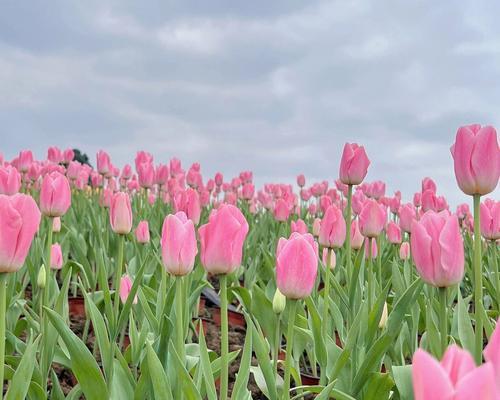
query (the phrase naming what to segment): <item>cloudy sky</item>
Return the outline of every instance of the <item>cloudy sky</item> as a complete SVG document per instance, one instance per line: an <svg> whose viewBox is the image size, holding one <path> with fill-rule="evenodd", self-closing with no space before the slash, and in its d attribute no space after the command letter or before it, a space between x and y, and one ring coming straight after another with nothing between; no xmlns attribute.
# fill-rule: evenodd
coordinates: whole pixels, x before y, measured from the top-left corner
<svg viewBox="0 0 500 400"><path fill-rule="evenodd" d="M137 149L150 150L158 163L176 155L187 165L200 160L205 176L221 169L227 176L251 168L259 184L272 181L292 182L297 174L303 172L311 179L336 179L342 147L347 140L364 144L372 163L367 179L385 179L390 191L400 188L407 199L417 190L424 175L436 179L439 191L456 204L464 198L456 187L449 148L459 125L475 122L500 126L500 5L494 1L387 1L219 0L179 1L93 0L81 1L3 0L0 15L0 150L8 160L22 149L31 148L42 158L49 145L78 147L94 159L97 149L108 149L116 165L132 161Z"/></svg>

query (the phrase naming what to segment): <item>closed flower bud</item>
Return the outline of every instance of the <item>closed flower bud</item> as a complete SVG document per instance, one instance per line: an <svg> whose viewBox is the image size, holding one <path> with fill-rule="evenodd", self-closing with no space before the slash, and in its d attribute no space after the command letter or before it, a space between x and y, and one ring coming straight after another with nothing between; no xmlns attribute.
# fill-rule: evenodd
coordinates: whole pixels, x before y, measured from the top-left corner
<svg viewBox="0 0 500 400"><path fill-rule="evenodd" d="M46 270L44 265L43 263L39 270L37 278L37 286L42 289L44 289L46 285Z"/></svg>
<svg viewBox="0 0 500 400"><path fill-rule="evenodd" d="M282 294L278 288L277 288L274 295L272 304L274 313L279 314L283 312L286 306L286 297Z"/></svg>
<svg viewBox="0 0 500 400"><path fill-rule="evenodd" d="M388 309L387 302L384 302L384 304L382 314L378 325L379 329L382 329L386 327L388 318Z"/></svg>

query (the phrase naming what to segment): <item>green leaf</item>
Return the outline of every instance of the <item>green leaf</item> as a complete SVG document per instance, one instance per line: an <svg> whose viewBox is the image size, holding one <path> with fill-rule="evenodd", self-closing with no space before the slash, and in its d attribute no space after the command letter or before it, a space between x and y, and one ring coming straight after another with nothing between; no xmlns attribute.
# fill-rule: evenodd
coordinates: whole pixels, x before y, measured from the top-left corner
<svg viewBox="0 0 500 400"><path fill-rule="evenodd" d="M148 369L153 387L155 398L161 399L162 398L173 398L170 383L162 365L159 359L150 344L148 342L147 347L147 357Z"/></svg>
<svg viewBox="0 0 500 400"><path fill-rule="evenodd" d="M475 338L474 332L470 318L466 307L459 289L458 291L458 302L457 306L458 310L458 334L462 347L470 352L474 355L475 346L474 342Z"/></svg>
<svg viewBox="0 0 500 400"><path fill-rule="evenodd" d="M28 344L20 362L15 372L5 398L7 400L24 400L30 386L27 383L31 381L34 367L36 363L36 353L38 345L38 339L33 342L28 343Z"/></svg>
<svg viewBox="0 0 500 400"><path fill-rule="evenodd" d="M85 345L67 326L61 317L55 312L44 306L45 311L51 322L58 332L65 344L69 352L71 360L71 368L77 379L86 398L91 399L103 399L108 398L109 394L102 374L93 356Z"/></svg>
<svg viewBox="0 0 500 400"><path fill-rule="evenodd" d="M213 372L211 366L209 355L205 339L202 321L200 319L199 324L199 334L200 354L201 366L208 400L217 399L217 395L214 380Z"/></svg>
<svg viewBox="0 0 500 400"><path fill-rule="evenodd" d="M414 398L413 394L412 375L412 365L406 365L404 366L396 366L392 367L392 371L398 392L401 400L413 400Z"/></svg>
<svg viewBox="0 0 500 400"><path fill-rule="evenodd" d="M373 373L370 377L367 386L366 392L363 398L366 400L372 400L387 399L389 398L389 394L394 385L394 382L390 375L386 373Z"/></svg>
<svg viewBox="0 0 500 400"><path fill-rule="evenodd" d="M252 350L252 330L249 330L246 335L245 340L242 357L240 362L240 366L233 389L231 399L238 400L244 398L246 393L248 392L247 388L248 384L250 367L251 366ZM247 323L248 326L248 320Z"/></svg>

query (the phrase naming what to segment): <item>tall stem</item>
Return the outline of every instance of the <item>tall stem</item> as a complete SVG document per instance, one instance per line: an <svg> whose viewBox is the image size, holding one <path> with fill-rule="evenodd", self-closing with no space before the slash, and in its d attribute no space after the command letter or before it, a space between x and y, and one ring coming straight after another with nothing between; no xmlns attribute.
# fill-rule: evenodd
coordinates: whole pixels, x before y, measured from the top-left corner
<svg viewBox="0 0 500 400"><path fill-rule="evenodd" d="M119 301L120 303L119 292L120 280L122 275L123 261L124 246L125 236L120 233L119 238L118 253L116 269L115 269L114 292L115 290L114 301L114 315L116 327L115 329L119 328L117 326L119 318L118 314L119 312Z"/></svg>
<svg viewBox="0 0 500 400"><path fill-rule="evenodd" d="M227 297L227 275L223 273L220 277L220 288L221 310L221 334L222 338L221 343L221 371L220 400L227 400L228 384L228 319L227 310L228 306Z"/></svg>
<svg viewBox="0 0 500 400"><path fill-rule="evenodd" d="M176 288L175 305L176 331L176 342L177 352L181 361L181 365L185 366L185 345L184 341L183 320L183 305L184 297L182 294L182 276L177 276L175 280ZM182 398L182 381L178 379L177 386L177 398Z"/></svg>
<svg viewBox="0 0 500 400"><path fill-rule="evenodd" d="M496 284L496 300L497 306L500 310L500 272L498 262L498 248L497 250L498 245L497 245L496 241L491 241L491 245L493 252L493 257L494 263L493 265L494 269L494 273Z"/></svg>
<svg viewBox="0 0 500 400"><path fill-rule="evenodd" d="M349 287L352 270L351 263L351 228L352 220L351 222L352 215L351 217L352 211L352 194L353 186L348 184L347 206L346 213L346 238L345 242L346 248L346 269L347 283L347 287Z"/></svg>
<svg viewBox="0 0 500 400"><path fill-rule="evenodd" d="M4 370L5 350L5 329L6 295L6 287L7 273L0 273L0 386L0 400L4 399L3 398Z"/></svg>
<svg viewBox="0 0 500 400"><path fill-rule="evenodd" d="M44 300L43 302L45 306L49 307L50 294L50 290L51 258L52 237L53 235L53 218L49 216L47 220L48 222L48 226L45 261L46 281L45 287L43 291L44 295Z"/></svg>
<svg viewBox="0 0 500 400"><path fill-rule="evenodd" d="M447 288L445 287L438 288L439 293L440 313L439 311L440 325L441 351L441 357L443 356L446 350L447 346Z"/></svg>
<svg viewBox="0 0 500 400"><path fill-rule="evenodd" d="M281 344L281 333L280 329L281 313L277 315L277 320L275 338L275 347L274 351L273 368L274 373L275 377L277 377L278 371L277 367L280 350Z"/></svg>
<svg viewBox="0 0 500 400"><path fill-rule="evenodd" d="M297 300L293 299L289 299L289 314L288 323L286 351L285 372L284 384L283 389L283 399L288 400L290 399L290 395L289 391L290 387L290 383L291 369L293 357L293 348L294 330L296 311L297 304Z"/></svg>
<svg viewBox="0 0 500 400"><path fill-rule="evenodd" d="M373 287L373 274L372 251L372 242L373 238L369 237L371 238L368 238L368 249L366 250L368 253L368 259L366 271L367 271L368 287L368 312L370 312L372 307Z"/></svg>
<svg viewBox="0 0 500 400"><path fill-rule="evenodd" d="M384 286L382 282L382 261L381 242L381 235L380 235L376 237L377 253L377 272L378 282L381 288L385 287Z"/></svg>
<svg viewBox="0 0 500 400"><path fill-rule="evenodd" d="M483 293L482 286L481 246L480 223L480 195L476 193L473 197L474 205L474 256L473 260L474 280L475 319L475 360L477 364L481 364L482 360L483 340L483 330L482 311L483 307L482 302Z"/></svg>
<svg viewBox="0 0 500 400"><path fill-rule="evenodd" d="M330 274L332 255L333 250L328 248L327 261L325 266L324 283L324 296L323 305L322 328L322 335L325 340L328 334L329 310L330 285ZM321 371L321 383L325 384L326 372L325 367Z"/></svg>

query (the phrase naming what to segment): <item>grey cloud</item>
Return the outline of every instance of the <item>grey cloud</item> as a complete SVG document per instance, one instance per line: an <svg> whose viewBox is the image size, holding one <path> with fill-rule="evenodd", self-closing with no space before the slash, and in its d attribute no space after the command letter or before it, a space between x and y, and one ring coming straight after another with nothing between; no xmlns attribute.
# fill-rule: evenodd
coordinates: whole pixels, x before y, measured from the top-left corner
<svg viewBox="0 0 500 400"><path fill-rule="evenodd" d="M365 145L372 161L368 179L386 179L390 190L401 189L408 200L425 176L433 176L453 204L465 199L456 186L449 148L458 126L472 122L500 125L497 108L500 96L494 87L500 72L499 27L495 18L500 7L492 2L465 1L458 3L423 1L410 2L388 1L257 1L253 2L213 1L99 1L79 2L55 1L50 4L39 0L26 3L11 0L4 2L0 20L0 137L8 137L0 150L10 159L22 148L32 147L41 158L48 145L78 146L92 157L99 148L108 149L117 165L132 161L137 149L151 150L158 161L166 161L175 154L186 164L199 160L206 175L221 170L228 176L244 169L253 169L258 183L281 179L292 182L296 174L303 172L312 179L336 179L343 142L356 141Z"/></svg>

